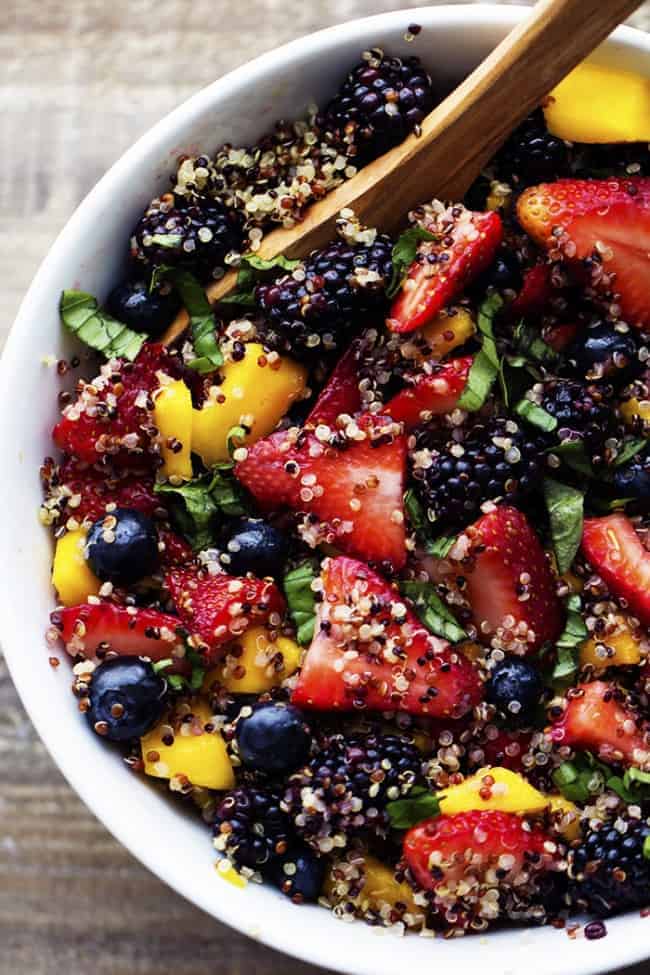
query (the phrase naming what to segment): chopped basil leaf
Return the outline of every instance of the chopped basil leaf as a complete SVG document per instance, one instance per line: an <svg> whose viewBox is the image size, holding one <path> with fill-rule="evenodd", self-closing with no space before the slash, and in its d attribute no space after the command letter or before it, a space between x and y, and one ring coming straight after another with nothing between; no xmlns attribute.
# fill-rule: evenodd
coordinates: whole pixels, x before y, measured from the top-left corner
<svg viewBox="0 0 650 975"><path fill-rule="evenodd" d="M291 272L301 264L300 260L293 260L281 255L271 259L264 259L254 254L246 254L242 256L237 278L236 291L220 299L220 303L231 303L251 307L255 306L254 292L256 284L268 272L276 270Z"/></svg>
<svg viewBox="0 0 650 975"><path fill-rule="evenodd" d="M386 807L391 826L396 829L409 829L426 819L438 816L440 812L440 806L438 796L421 787L414 787L407 798L394 800L388 803Z"/></svg>
<svg viewBox="0 0 650 975"><path fill-rule="evenodd" d="M186 685L185 678L177 674L169 675L166 679L171 688L178 691L183 690Z"/></svg>
<svg viewBox="0 0 650 975"><path fill-rule="evenodd" d="M589 457L586 451L583 441L579 439L577 440L567 440L551 448L549 452L560 458L569 468L590 478L594 478L595 474Z"/></svg>
<svg viewBox="0 0 650 975"><path fill-rule="evenodd" d="M434 241L437 237L420 226L416 225L401 233L392 249L392 275L391 280L386 290L386 296L391 299L400 289L417 254L419 244L424 241Z"/></svg>
<svg viewBox="0 0 650 975"><path fill-rule="evenodd" d="M152 663L152 668L156 674L157 674L167 669L172 666L174 662L172 658L167 658L162 660Z"/></svg>
<svg viewBox="0 0 650 975"><path fill-rule="evenodd" d="M467 638L467 634L458 623L455 618L436 591L433 583L416 581L405 581L400 583L400 590L403 595L413 602L417 614L428 630L435 635L448 640L454 644Z"/></svg>
<svg viewBox="0 0 650 975"><path fill-rule="evenodd" d="M445 559L456 541L456 536L443 536L438 537L427 545L426 549L426 553L440 559Z"/></svg>
<svg viewBox="0 0 650 975"><path fill-rule="evenodd" d="M129 360L135 359L146 339L146 335L132 330L99 308L97 299L91 294L76 290L64 290L61 295L60 304L60 315L64 326L86 345L100 352L107 358L123 358Z"/></svg>
<svg viewBox="0 0 650 975"><path fill-rule="evenodd" d="M630 440L625 443L613 462L614 467L621 466L631 459L647 446L648 442L644 437L640 439L634 439Z"/></svg>
<svg viewBox="0 0 650 975"><path fill-rule="evenodd" d="M499 373L500 363L493 331L493 322L496 315L503 304L503 299L497 294L493 294L484 301L480 307L478 315L478 330L482 338L482 345L472 364L466 384L458 403L458 408L471 412L479 410L484 404Z"/></svg>
<svg viewBox="0 0 650 975"><path fill-rule="evenodd" d="M588 631L581 614L582 603L580 597L576 594L572 594L565 599L566 613L566 619L564 629L557 641L557 660L551 676L552 682L557 686L563 686L571 681L578 670L578 649L588 636Z"/></svg>
<svg viewBox="0 0 650 975"><path fill-rule="evenodd" d="M514 347L515 353L527 360L532 360L539 363L548 363L556 361L559 357L557 352L541 338L537 330L522 320L514 330Z"/></svg>
<svg viewBox="0 0 650 975"><path fill-rule="evenodd" d="M599 762L588 752L579 753L572 761L562 763L553 773L553 781L561 793L570 801L584 803L592 799L603 791L607 782L610 771L606 766Z"/></svg>
<svg viewBox="0 0 650 975"><path fill-rule="evenodd" d="M425 553L438 558L445 558L456 540L455 536L443 536L433 539L430 535L430 524L420 503L412 489L408 489L404 495L404 506L415 533L420 537Z"/></svg>
<svg viewBox="0 0 650 975"><path fill-rule="evenodd" d="M216 337L214 313L203 287L197 279L187 271L175 269L165 272L178 292L190 318L190 329L196 358L187 363L189 367L203 374L211 372L223 364L223 356Z"/></svg>
<svg viewBox="0 0 650 975"><path fill-rule="evenodd" d="M179 486L174 486L166 483L157 485L155 489L157 493L166 495L169 499L172 519L176 527L197 552L208 547L214 542L217 523L220 517L231 517L245 514L246 510L234 480L228 476L229 465L215 468L212 473Z"/></svg>
<svg viewBox="0 0 650 975"><path fill-rule="evenodd" d="M546 477L543 486L545 500L550 522L552 541L559 573L563 574L569 569L578 550L582 537L584 505L584 495L582 491Z"/></svg>
<svg viewBox="0 0 650 975"><path fill-rule="evenodd" d="M526 398L522 398L514 407L514 412L532 425L535 426L545 432L553 432L557 427L557 419L537 404Z"/></svg>
<svg viewBox="0 0 650 975"><path fill-rule="evenodd" d="M316 607L315 594L311 586L317 575L317 569L314 562L307 560L286 574L283 581L283 585L289 613L296 628L298 642L302 645L306 645L310 643L314 635L316 618Z"/></svg>

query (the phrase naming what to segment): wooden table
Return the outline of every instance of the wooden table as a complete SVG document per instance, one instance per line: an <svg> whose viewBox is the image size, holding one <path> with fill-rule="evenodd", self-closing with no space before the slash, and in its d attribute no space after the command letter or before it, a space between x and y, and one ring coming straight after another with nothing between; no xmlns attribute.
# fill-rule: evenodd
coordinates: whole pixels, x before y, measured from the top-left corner
<svg viewBox="0 0 650 975"><path fill-rule="evenodd" d="M222 0L5 0L0 5L1 112L0 117L0 267L4 291L0 314L0 343L8 331L20 299L56 233L91 186L133 140L189 94L240 63L289 39L353 17L411 5L393 0L285 0L240 0L236 5ZM324 975L325 970L303 965L232 932L186 903L138 864L111 837L67 787L29 723L0 661L0 975L151 975L165 971L177 975L285 975ZM632 19L639 26L650 28L649 2ZM640 966L625 975L648 975L648 966Z"/></svg>

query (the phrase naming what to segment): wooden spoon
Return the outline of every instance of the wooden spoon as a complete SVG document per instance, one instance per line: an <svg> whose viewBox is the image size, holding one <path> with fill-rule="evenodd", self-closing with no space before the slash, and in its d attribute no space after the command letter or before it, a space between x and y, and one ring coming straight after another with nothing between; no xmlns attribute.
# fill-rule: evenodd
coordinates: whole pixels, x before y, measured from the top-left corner
<svg viewBox="0 0 650 975"><path fill-rule="evenodd" d="M405 141L362 169L359 173L310 206L303 221L293 227L275 229L266 234L256 254L268 260L280 254L299 259L334 238L336 217L343 208L351 208L362 223L386 232L396 230L414 207L435 197L448 200L461 198L484 166L508 135L570 70L580 63L620 22L641 5L641 0L539 0L525 19L512 30L478 67L423 120L420 135L410 135ZM235 288L237 271L231 271L205 289L211 303L215 303ZM183 309L163 336L163 343L170 344L185 330L189 317Z"/></svg>

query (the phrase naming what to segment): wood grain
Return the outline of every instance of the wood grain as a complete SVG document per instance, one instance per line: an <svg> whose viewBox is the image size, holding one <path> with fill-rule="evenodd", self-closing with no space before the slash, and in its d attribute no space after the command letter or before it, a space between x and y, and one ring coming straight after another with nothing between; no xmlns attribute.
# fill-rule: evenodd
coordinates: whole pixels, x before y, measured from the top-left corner
<svg viewBox="0 0 650 975"><path fill-rule="evenodd" d="M4 288L0 308L0 343L6 334L28 283L59 229L91 186L135 138L192 92L238 64L296 36L353 17L411 5L413 0L319 0L319 4L290 0L238 0L236 19L227 0L49 0L4 0L0 5L0 144L2 163L0 182L0 278ZM325 970L305 965L265 948L213 921L161 884L116 843L65 784L30 725L0 659L0 975L161 975L324 975ZM638 26L650 27L650 2L632 18ZM627 970L626 975L648 975L648 964Z"/></svg>

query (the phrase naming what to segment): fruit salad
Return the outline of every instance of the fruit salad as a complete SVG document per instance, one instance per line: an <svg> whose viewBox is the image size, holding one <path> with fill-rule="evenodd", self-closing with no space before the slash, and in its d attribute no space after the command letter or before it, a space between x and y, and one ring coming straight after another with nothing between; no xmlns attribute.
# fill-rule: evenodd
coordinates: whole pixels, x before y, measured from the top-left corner
<svg viewBox="0 0 650 975"><path fill-rule="evenodd" d="M129 271L102 302L82 290L65 290L59 302L63 326L79 339L79 356L58 366L64 377L51 457L44 461L41 518L54 537L52 581L57 603L46 634L53 666L68 652L82 724L108 742L137 775L149 776L205 822L206 854L233 883L267 882L296 904L316 902L340 918L358 917L376 926L454 936L509 923L550 923L575 937L602 938L609 916L650 907L650 263L650 81L623 72L582 64L510 136L462 201L424 201L392 239L343 211L333 241L302 260L261 260L256 253L269 228L299 222L311 204L414 131L441 97L419 60L366 51L329 103L275 129L255 144L180 159L169 191L152 201L123 245ZM236 290L211 306L205 285L238 268ZM165 334L183 307L189 320L184 334L169 343Z"/></svg>

